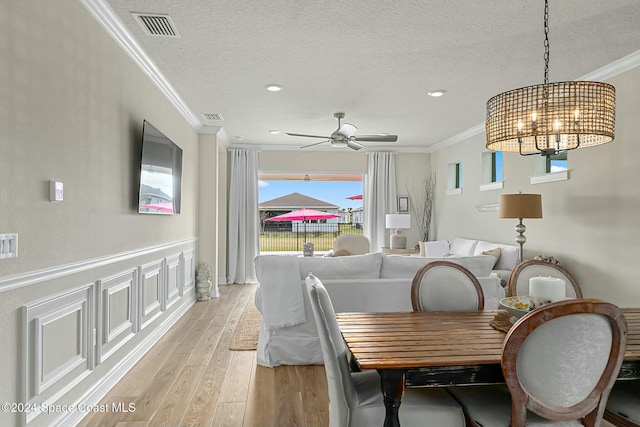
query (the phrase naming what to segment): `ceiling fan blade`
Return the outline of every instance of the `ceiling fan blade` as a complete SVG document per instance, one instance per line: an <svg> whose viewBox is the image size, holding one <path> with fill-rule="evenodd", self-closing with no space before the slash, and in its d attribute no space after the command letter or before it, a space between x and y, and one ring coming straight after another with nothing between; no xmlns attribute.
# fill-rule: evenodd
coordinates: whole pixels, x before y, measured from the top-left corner
<svg viewBox="0 0 640 427"><path fill-rule="evenodd" d="M348 138L350 137L356 132L358 128L355 126L349 123L345 123L340 126L340 128L336 131L338 135L345 136L343 137Z"/></svg>
<svg viewBox="0 0 640 427"><path fill-rule="evenodd" d="M349 138L354 141L375 142L395 142L399 139L397 135L361 135L357 136L353 136Z"/></svg>
<svg viewBox="0 0 640 427"><path fill-rule="evenodd" d="M357 142L350 140L347 141L347 146L351 149L356 151L361 149L365 147L365 146Z"/></svg>
<svg viewBox="0 0 640 427"><path fill-rule="evenodd" d="M290 133L286 133L286 135L291 136L302 137L319 138L328 139L331 137L327 136L323 136L304 134Z"/></svg>
<svg viewBox="0 0 640 427"><path fill-rule="evenodd" d="M313 146L325 143L330 141L331 140L327 140L323 141L307 145L300 147L300 149L302 149Z"/></svg>

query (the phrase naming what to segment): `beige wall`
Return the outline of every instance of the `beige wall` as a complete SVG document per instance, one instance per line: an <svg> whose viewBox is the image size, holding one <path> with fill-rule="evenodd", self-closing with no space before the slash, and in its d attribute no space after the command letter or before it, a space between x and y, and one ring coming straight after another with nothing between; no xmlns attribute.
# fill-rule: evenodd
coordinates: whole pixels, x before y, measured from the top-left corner
<svg viewBox="0 0 640 427"><path fill-rule="evenodd" d="M0 2L0 12L3 16L0 32L1 47L0 90L2 97L0 107L0 233L19 233L19 258L0 260L0 276L11 275L114 253L196 236L197 183L198 177L198 135L154 85L76 0L63 0L54 2L28 1ZM143 119L147 119L183 149L182 214L171 216L141 215L136 213L141 135ZM49 202L48 190L49 180L63 181L64 185L64 202Z"/></svg>
<svg viewBox="0 0 640 427"><path fill-rule="evenodd" d="M561 262L578 280L586 296L606 299L622 306L638 306L640 302L640 287L635 266L638 262L640 233L636 215L640 208L640 179L639 170L640 146L635 128L640 110L640 69L637 68L612 78L609 82L616 86L617 94L615 140L606 145L569 152L569 180L531 185L534 157L522 157L515 153L504 153L504 189L479 192L481 155L484 150L484 135L478 135L466 141L432 154L432 163L439 179L436 208L436 238L449 239L457 236L475 238L514 244L516 220L497 219L497 212L477 212L475 205L497 202L501 193L529 192L542 194L544 219L525 220L526 230L525 259L542 253L556 256ZM459 161L463 163L463 195L445 196L446 164Z"/></svg>
<svg viewBox="0 0 640 427"><path fill-rule="evenodd" d="M19 257L0 261L0 341L4 344L0 356L0 398L5 402L20 402L21 364L28 359L21 346L27 331L22 327L21 310L28 305L34 307L41 301L64 304L54 298L82 285L95 288L95 299L87 299L85 306L97 309L99 282L123 271L135 273L146 263L160 263L169 258L176 260L186 251L193 251L197 233L199 137L197 133L142 71L132 61L77 0L59 0L52 2L22 0L0 2L0 143L0 233L19 233ZM182 211L181 215L141 215L137 213L138 182L142 125L145 118L183 148ZM162 301L166 308L107 360L97 365L85 379L60 397L59 403L70 403L95 386L96 378L102 378L132 351L152 339L162 325L169 325L196 298L191 287L171 301ZM103 321L97 311L75 327L65 327L67 320L58 322L56 337L62 342L75 342L77 330L96 320L95 328ZM51 345L43 357L49 365L63 362L71 350ZM49 180L63 181L64 202L49 202L48 190ZM113 316L122 319L130 303L113 298ZM18 425L14 414L0 414L0 425ZM33 425L51 425L54 415L35 418ZM59 383L44 392L51 395Z"/></svg>

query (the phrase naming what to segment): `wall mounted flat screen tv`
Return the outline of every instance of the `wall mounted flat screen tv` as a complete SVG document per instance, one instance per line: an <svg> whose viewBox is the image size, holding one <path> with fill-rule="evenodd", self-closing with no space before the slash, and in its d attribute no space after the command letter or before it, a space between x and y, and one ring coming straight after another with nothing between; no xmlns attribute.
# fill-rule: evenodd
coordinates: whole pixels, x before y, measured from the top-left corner
<svg viewBox="0 0 640 427"><path fill-rule="evenodd" d="M142 154L141 161L138 212L150 214L180 214L181 196L182 149L146 120L143 123Z"/></svg>

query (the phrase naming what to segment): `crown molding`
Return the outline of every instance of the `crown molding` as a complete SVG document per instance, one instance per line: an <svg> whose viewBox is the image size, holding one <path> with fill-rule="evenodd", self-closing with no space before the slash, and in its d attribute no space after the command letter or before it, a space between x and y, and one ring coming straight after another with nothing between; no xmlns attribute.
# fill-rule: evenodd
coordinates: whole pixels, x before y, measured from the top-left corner
<svg viewBox="0 0 640 427"><path fill-rule="evenodd" d="M85 7L102 26L105 30L153 82L167 98L170 102L183 116L192 127L199 133L217 133L217 131L212 132L214 127L205 127L195 114L191 111L173 87L128 31L122 22L107 3L103 0L80 0Z"/></svg>

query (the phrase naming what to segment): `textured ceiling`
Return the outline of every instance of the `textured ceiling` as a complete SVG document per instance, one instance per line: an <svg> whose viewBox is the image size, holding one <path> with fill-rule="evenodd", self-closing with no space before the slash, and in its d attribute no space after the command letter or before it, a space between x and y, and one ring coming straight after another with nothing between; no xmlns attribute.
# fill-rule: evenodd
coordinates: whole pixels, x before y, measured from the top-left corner
<svg viewBox="0 0 640 427"><path fill-rule="evenodd" d="M357 125L359 134L393 133L399 136L397 144L365 143L370 150L391 146L399 150L429 150L456 140L457 135L481 132L487 99L507 90L543 82L544 72L543 0L479 0L471 1L383 0L317 1L285 0L253 1L159 0L83 0L87 3L107 5L163 76L205 130L210 126L221 126L230 144L254 145L264 149L286 146L292 149L318 141L286 136L284 132L329 135L338 125L332 114L341 110L346 113L345 121ZM575 80L591 73L596 77L618 60L640 52L640 0L558 0L550 2L550 81ZM130 12L170 15L180 38L146 36ZM276 94L264 90L267 83L279 83L284 89ZM444 88L448 93L442 98L430 98L427 91ZM204 120L203 113L221 113L223 121ZM279 130L283 133L273 136L268 130Z"/></svg>

